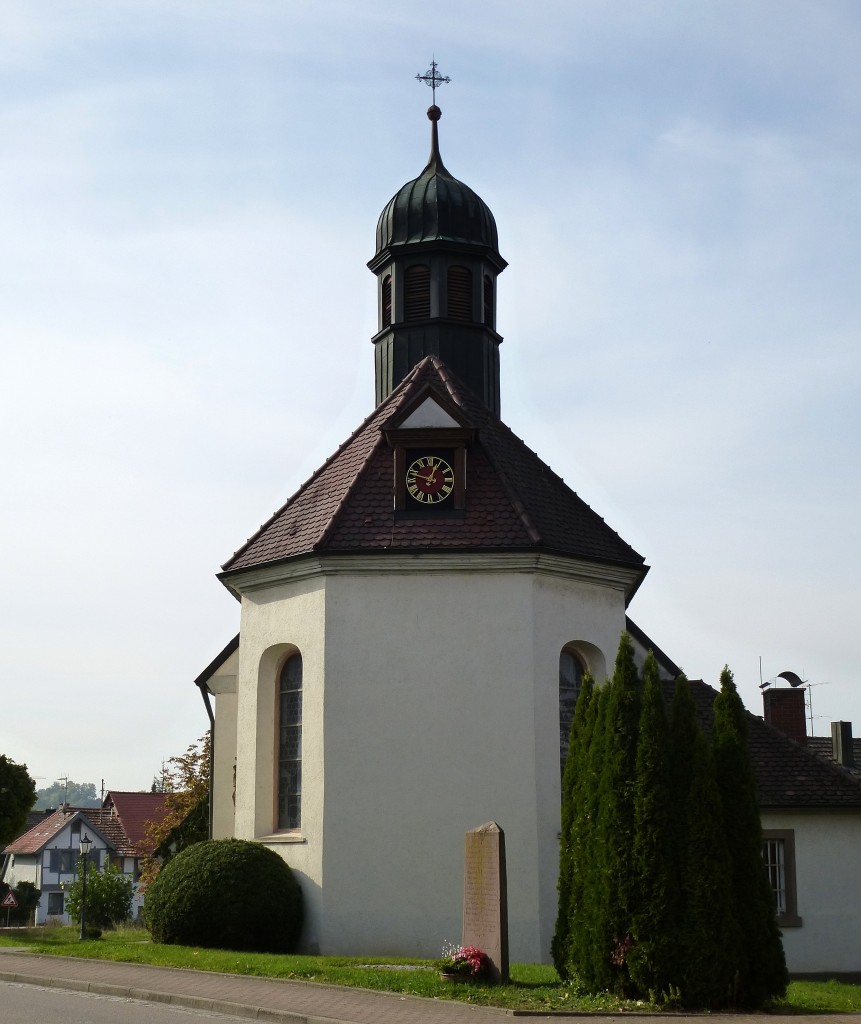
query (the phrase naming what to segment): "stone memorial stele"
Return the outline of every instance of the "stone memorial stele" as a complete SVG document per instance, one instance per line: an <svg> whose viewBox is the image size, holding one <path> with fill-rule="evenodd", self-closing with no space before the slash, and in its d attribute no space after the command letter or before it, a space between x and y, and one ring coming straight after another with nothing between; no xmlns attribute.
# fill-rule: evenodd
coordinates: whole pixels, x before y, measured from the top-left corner
<svg viewBox="0 0 861 1024"><path fill-rule="evenodd" d="M490 980L496 982L507 981L509 969L508 937L507 886L504 831L494 822L489 822L465 833L464 899L463 910L463 945L479 946L487 955L490 962Z"/></svg>

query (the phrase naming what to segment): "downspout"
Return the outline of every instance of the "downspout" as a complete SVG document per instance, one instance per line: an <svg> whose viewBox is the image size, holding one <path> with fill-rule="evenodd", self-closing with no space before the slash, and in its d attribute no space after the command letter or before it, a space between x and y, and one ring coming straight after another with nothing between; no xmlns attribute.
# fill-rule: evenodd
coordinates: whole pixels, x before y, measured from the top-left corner
<svg viewBox="0 0 861 1024"><path fill-rule="evenodd" d="M212 839L213 835L214 807L214 779L215 757L215 719L210 700L211 692L204 680L194 681L199 688L210 723L209 781L209 838Z"/></svg>

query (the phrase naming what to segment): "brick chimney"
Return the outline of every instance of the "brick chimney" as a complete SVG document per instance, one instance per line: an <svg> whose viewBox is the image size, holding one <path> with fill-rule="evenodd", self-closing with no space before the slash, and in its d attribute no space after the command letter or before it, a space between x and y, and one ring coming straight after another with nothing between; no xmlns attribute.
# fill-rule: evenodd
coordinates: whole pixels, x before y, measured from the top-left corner
<svg viewBox="0 0 861 1024"><path fill-rule="evenodd" d="M805 694L803 687L791 688L772 687L763 691L764 711L764 719L767 724L771 725L802 745L806 744L806 717Z"/></svg>
<svg viewBox="0 0 861 1024"><path fill-rule="evenodd" d="M832 746L832 756L836 763L847 768L855 767L851 722L831 722Z"/></svg>

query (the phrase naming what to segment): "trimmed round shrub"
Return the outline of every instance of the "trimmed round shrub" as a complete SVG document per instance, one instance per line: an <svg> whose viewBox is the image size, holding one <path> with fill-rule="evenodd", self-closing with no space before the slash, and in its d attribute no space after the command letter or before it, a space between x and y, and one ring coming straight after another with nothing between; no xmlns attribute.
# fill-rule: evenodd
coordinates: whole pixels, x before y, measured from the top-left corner
<svg viewBox="0 0 861 1024"><path fill-rule="evenodd" d="M144 914L154 942L264 952L287 953L294 949L300 934L303 916L301 888L289 866L274 852L258 843L232 839L202 841L187 847L167 862L146 892Z"/></svg>

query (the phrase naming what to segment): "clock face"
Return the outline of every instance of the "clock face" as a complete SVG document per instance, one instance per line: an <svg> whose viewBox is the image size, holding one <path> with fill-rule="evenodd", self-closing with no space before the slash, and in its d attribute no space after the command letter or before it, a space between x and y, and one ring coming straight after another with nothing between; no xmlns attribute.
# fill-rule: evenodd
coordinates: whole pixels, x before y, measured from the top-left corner
<svg viewBox="0 0 861 1024"><path fill-rule="evenodd" d="M454 473L448 462L437 456L429 455L417 458L407 469L406 478L407 491L416 502L427 505L436 504L443 501L452 494L454 483Z"/></svg>

